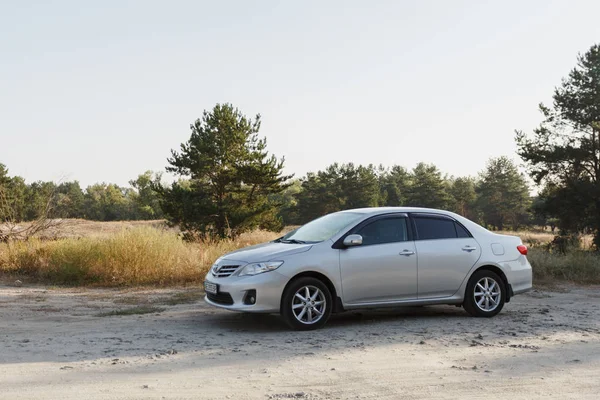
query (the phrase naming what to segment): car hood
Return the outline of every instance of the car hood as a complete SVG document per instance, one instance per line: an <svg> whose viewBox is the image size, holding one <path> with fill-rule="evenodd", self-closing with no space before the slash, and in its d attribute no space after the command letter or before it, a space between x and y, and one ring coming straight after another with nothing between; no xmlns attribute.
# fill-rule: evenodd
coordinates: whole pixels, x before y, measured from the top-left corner
<svg viewBox="0 0 600 400"><path fill-rule="evenodd" d="M279 259L291 255L308 251L312 246L312 244L297 244L283 243L269 242L240 249L229 253L220 258L222 260L239 261L247 263L256 262L269 261Z"/></svg>

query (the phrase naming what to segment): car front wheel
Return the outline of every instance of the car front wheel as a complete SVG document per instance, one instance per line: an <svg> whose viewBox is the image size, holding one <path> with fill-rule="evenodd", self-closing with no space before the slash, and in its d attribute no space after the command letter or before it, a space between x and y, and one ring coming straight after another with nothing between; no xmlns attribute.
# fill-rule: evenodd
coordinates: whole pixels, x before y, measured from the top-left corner
<svg viewBox="0 0 600 400"><path fill-rule="evenodd" d="M333 304L331 293L325 284L318 279L310 277L303 277L293 281L286 289L282 297L281 314L283 318L289 326L296 330L310 330L317 329L325 325L330 316Z"/></svg>
<svg viewBox="0 0 600 400"><path fill-rule="evenodd" d="M506 289L503 280L494 272L487 270L479 270L474 273L470 279L467 285L463 306L466 311L473 316L478 317L490 317L494 316L500 312L504 305L506 297Z"/></svg>

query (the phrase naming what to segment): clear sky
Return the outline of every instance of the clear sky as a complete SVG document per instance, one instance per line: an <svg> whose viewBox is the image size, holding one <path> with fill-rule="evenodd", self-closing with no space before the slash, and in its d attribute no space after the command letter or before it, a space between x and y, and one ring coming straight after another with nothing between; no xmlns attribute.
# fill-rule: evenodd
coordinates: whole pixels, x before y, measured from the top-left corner
<svg viewBox="0 0 600 400"><path fill-rule="evenodd" d="M113 182L123 185L145 170L163 171L170 151L189 138L189 124L217 102L231 102L248 115L263 114L262 135L267 136L269 151L286 158L286 170L300 176L335 162L398 164L411 168L419 161L431 162L451 175L475 175L491 156L507 155L515 159L514 129L530 130L541 121L537 108L539 101L549 102L553 89L575 64L578 52L583 52L600 39L600 1L458 1L146 1L0 1L0 162L8 165L11 175L21 175L28 181L41 180L78 179L84 186L96 182Z"/></svg>

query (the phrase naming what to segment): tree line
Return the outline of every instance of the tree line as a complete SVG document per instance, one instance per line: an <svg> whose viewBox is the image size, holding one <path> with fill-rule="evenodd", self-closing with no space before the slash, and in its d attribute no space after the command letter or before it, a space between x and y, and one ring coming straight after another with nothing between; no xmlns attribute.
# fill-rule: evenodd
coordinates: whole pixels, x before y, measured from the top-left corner
<svg viewBox="0 0 600 400"><path fill-rule="evenodd" d="M16 222L36 220L41 217L56 218L77 218L102 221L129 220L159 219L164 217L157 194L152 188L152 182L160 180L160 176L149 171L139 175L136 179L130 181L130 187L121 187L115 184L98 183L82 189L78 181L69 181L57 183L49 181L38 181L27 184L21 176L10 176L8 168L0 162L0 221L11 221Z"/></svg>
<svg viewBox="0 0 600 400"><path fill-rule="evenodd" d="M382 206L401 206L424 207L451 210L493 229L517 229L521 227L546 223L534 217L531 207L532 202L526 180L513 162L506 157L491 158L484 169L475 177L454 177L444 174L433 164L420 163L410 170L398 165L386 168L382 166L346 164L335 163L321 171L309 173L304 177L295 181L278 195L272 195L273 201L282 205L279 213L283 221L289 224L301 224L325 214L345 209Z"/></svg>
<svg viewBox="0 0 600 400"><path fill-rule="evenodd" d="M210 196L187 196L201 190L193 178L180 179L169 186L161 183L161 175L148 171L130 182L130 187L101 183L82 189L77 181L56 183L39 181L28 184L19 176L10 177L6 167L0 163L0 192L4 202L10 205L11 218L18 221L36 220L50 206L50 218L78 218L102 221L158 219L168 216L173 219L181 214L181 220L174 221L190 231L203 231L202 226L194 227L199 221L187 212L203 216L218 215L223 216L223 231L215 234L226 236L225 228L243 230L244 224L269 229L279 229L285 225L299 225L328 213L353 208L383 206L411 206L449 209L494 229L516 229L523 226L544 223L532 213L532 203L526 181L513 162L504 156L489 160L487 167L476 177L451 177L442 173L435 165L420 163L411 170L397 164L391 167L334 163L322 171L312 172L299 179L286 178L274 183L282 190L261 196L262 189L255 192L253 205L241 197L245 186L250 186L246 180L237 190L224 184L220 192L224 194L222 211ZM209 218L205 225L213 230L219 225ZM210 172L215 174L215 166L211 166ZM221 163L225 171L231 170ZM263 180L264 175L256 174Z"/></svg>

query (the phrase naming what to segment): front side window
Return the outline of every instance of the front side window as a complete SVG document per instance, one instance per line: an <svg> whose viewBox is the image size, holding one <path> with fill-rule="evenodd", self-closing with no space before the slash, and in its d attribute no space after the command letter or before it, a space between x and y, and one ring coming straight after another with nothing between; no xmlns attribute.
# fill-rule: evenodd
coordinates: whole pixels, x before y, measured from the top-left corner
<svg viewBox="0 0 600 400"><path fill-rule="evenodd" d="M330 239L342 229L347 226L363 217L364 214L349 212L336 212L338 213L329 214L308 223L282 237L277 241L284 242L294 242L315 243Z"/></svg>
<svg viewBox="0 0 600 400"><path fill-rule="evenodd" d="M361 228L357 233L363 237L363 246L407 241L408 239L407 219L402 217L397 217L393 218L389 218L379 219Z"/></svg>
<svg viewBox="0 0 600 400"><path fill-rule="evenodd" d="M453 238L457 238L457 233L454 221L449 219L422 217L414 217L418 238L421 240L448 239Z"/></svg>

